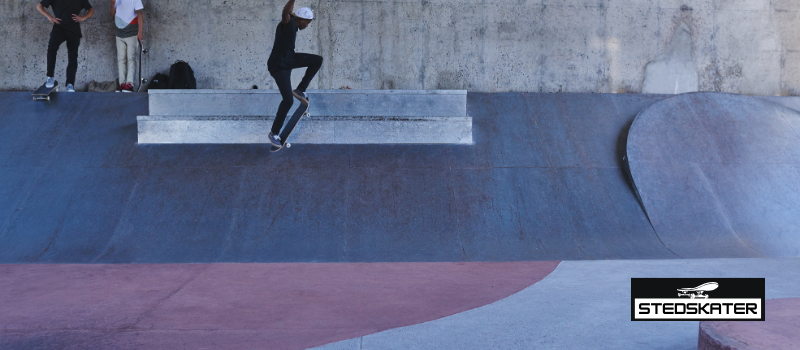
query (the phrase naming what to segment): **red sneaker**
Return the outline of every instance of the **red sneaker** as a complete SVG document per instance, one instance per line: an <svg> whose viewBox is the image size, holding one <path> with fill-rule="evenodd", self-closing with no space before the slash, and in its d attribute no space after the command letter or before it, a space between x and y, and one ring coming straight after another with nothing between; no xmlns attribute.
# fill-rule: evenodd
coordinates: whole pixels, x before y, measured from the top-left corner
<svg viewBox="0 0 800 350"><path fill-rule="evenodd" d="M122 89L123 92L133 92L133 87L131 83L125 83Z"/></svg>

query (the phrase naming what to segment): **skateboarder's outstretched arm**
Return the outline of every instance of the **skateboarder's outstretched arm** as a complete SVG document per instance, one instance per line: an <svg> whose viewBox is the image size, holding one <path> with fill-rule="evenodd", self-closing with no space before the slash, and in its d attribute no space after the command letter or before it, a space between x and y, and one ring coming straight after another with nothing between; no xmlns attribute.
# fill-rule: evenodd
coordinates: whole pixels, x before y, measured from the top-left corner
<svg viewBox="0 0 800 350"><path fill-rule="evenodd" d="M281 23L285 24L288 23L291 19L291 14L294 6L295 0L289 0L285 6L282 13L282 19Z"/></svg>

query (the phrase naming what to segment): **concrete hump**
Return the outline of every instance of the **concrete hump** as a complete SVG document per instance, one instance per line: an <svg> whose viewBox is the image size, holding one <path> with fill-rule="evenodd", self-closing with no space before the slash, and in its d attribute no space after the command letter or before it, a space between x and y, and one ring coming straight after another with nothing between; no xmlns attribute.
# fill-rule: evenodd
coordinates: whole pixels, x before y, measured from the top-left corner
<svg viewBox="0 0 800 350"><path fill-rule="evenodd" d="M662 100L643 110L635 119L628 134L626 153L632 181L647 215L660 239L670 250L683 257L748 257L763 256L786 257L800 255L800 132L800 112L764 99L724 93L690 93Z"/></svg>

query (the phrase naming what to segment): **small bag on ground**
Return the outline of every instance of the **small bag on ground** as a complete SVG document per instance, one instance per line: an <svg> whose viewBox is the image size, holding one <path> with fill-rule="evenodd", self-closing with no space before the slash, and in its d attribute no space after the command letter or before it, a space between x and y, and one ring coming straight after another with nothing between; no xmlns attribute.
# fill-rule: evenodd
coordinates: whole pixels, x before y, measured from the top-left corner
<svg viewBox="0 0 800 350"><path fill-rule="evenodd" d="M88 85L87 92L115 92L118 85L116 80L112 81L103 82L99 82L92 80Z"/></svg>
<svg viewBox="0 0 800 350"><path fill-rule="evenodd" d="M167 89L169 85L169 76L165 74L161 73L158 73L153 76L148 86L148 89Z"/></svg>
<svg viewBox="0 0 800 350"><path fill-rule="evenodd" d="M196 89L196 82L193 71L187 62L179 60L170 67L169 82L168 89Z"/></svg>

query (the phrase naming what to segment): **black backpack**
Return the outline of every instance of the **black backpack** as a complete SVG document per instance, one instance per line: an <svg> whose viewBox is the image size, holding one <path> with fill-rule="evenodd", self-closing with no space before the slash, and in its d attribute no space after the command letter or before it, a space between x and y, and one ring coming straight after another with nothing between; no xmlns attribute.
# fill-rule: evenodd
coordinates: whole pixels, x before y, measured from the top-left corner
<svg viewBox="0 0 800 350"><path fill-rule="evenodd" d="M178 60L170 68L168 89L196 89L196 82L193 71L187 62Z"/></svg>
<svg viewBox="0 0 800 350"><path fill-rule="evenodd" d="M157 73L152 79L149 85L148 84L148 89L167 89L168 87L169 82L169 78L170 77L165 74L161 73Z"/></svg>

